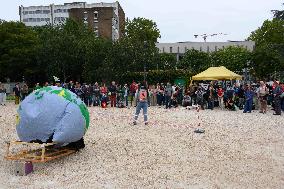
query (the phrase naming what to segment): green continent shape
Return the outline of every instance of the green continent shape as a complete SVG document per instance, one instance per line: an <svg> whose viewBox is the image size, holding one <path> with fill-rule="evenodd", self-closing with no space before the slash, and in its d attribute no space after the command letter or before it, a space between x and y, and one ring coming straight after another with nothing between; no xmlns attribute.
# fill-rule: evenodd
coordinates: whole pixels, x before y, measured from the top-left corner
<svg viewBox="0 0 284 189"><path fill-rule="evenodd" d="M89 127L89 125L90 119L88 110L85 104L84 103L78 104L78 100L77 102L76 98L72 98L72 96L70 92L63 88L64 89L58 90L54 90L50 87L43 87L43 88L36 90L35 95L37 100L43 97L43 93L42 95L41 92L49 92L51 94L56 94L60 96L67 100L67 101L72 102L77 105L80 109L81 113L85 119L86 123L85 128L86 126L86 131ZM62 91L64 91L64 95L59 95Z"/></svg>

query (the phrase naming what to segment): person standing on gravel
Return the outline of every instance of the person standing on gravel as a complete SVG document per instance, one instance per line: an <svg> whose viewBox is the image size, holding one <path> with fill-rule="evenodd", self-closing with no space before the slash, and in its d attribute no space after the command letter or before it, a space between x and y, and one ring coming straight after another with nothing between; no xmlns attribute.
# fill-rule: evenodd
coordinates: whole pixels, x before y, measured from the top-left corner
<svg viewBox="0 0 284 189"><path fill-rule="evenodd" d="M17 83L13 89L14 94L15 98L15 103L17 106L20 102L20 90L19 83Z"/></svg>
<svg viewBox="0 0 284 189"><path fill-rule="evenodd" d="M260 113L266 113L267 111L267 102L268 88L267 88L265 83L262 81L260 81L260 85L257 91L257 93L260 103Z"/></svg>
<svg viewBox="0 0 284 189"><path fill-rule="evenodd" d="M279 84L279 81L274 81L275 87L273 91L274 99L274 107L275 113L272 115L281 115L281 97L280 97L283 92L282 89Z"/></svg>
<svg viewBox="0 0 284 189"><path fill-rule="evenodd" d="M4 92L4 87L1 86L3 86L1 82L0 83L0 104L1 106L3 102Z"/></svg>
<svg viewBox="0 0 284 189"><path fill-rule="evenodd" d="M250 86L247 86L247 88L245 92L245 101L246 99L245 103L245 107L243 113L251 113L252 109L253 102L254 92L252 91Z"/></svg>
<svg viewBox="0 0 284 189"><path fill-rule="evenodd" d="M169 108L170 110L171 106L173 97L173 89L170 83L168 82L165 89L165 101L166 107L164 108L168 109Z"/></svg>
<svg viewBox="0 0 284 189"><path fill-rule="evenodd" d="M148 125L148 118L147 114L148 108L148 94L147 90L145 86L141 86L139 90L138 90L136 94L136 98L138 102L137 106L136 107L136 112L134 117L134 121L133 124L136 125L137 125L137 120L140 113L141 109L143 109L144 121L145 125Z"/></svg>

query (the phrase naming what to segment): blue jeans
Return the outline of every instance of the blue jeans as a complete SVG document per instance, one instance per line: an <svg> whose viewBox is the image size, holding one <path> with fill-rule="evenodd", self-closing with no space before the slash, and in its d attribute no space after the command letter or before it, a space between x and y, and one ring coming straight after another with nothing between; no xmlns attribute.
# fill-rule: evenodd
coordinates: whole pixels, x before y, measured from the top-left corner
<svg viewBox="0 0 284 189"><path fill-rule="evenodd" d="M100 104L100 97L95 95L93 95L92 98L93 102L93 106L97 105L96 104L96 102L99 106Z"/></svg>
<svg viewBox="0 0 284 189"><path fill-rule="evenodd" d="M134 118L136 122L140 113L141 109L143 109L144 121L145 122L149 121L148 120L147 114L148 104L147 102L138 102L137 106L136 107L136 111L135 116Z"/></svg>
<svg viewBox="0 0 284 189"><path fill-rule="evenodd" d="M125 98L125 106L128 107L128 96L123 97Z"/></svg>
<svg viewBox="0 0 284 189"><path fill-rule="evenodd" d="M165 96L165 99L166 109L169 108L171 108L171 96Z"/></svg>
<svg viewBox="0 0 284 189"><path fill-rule="evenodd" d="M251 112L252 108L253 101L251 98L250 100L246 100L245 103L244 112L243 110L244 113L249 112Z"/></svg>

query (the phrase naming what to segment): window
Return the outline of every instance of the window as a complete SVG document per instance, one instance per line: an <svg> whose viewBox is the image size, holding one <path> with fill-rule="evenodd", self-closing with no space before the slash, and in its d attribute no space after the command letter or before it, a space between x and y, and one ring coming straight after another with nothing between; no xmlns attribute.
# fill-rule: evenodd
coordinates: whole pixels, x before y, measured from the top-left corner
<svg viewBox="0 0 284 189"><path fill-rule="evenodd" d="M43 14L49 14L50 12L50 10L43 10L43 12L42 10Z"/></svg>
<svg viewBox="0 0 284 189"><path fill-rule="evenodd" d="M98 21L94 21L94 28L97 29L98 29L99 24Z"/></svg>
<svg viewBox="0 0 284 189"><path fill-rule="evenodd" d="M46 18L41 18L41 21L44 21L45 19Z"/></svg>
<svg viewBox="0 0 284 189"><path fill-rule="evenodd" d="M45 18L46 23L47 22L50 22L50 18Z"/></svg>
<svg viewBox="0 0 284 189"><path fill-rule="evenodd" d="M35 14L41 14L43 12L41 10L37 10L36 9Z"/></svg>
<svg viewBox="0 0 284 189"><path fill-rule="evenodd" d="M37 22L40 22L41 20L41 18L37 18Z"/></svg>
<svg viewBox="0 0 284 189"><path fill-rule="evenodd" d="M215 51L217 51L217 46L215 46Z"/></svg>
<svg viewBox="0 0 284 189"><path fill-rule="evenodd" d="M23 14L26 15L28 14L28 11L23 11Z"/></svg>
<svg viewBox="0 0 284 189"><path fill-rule="evenodd" d="M200 47L200 51L202 51L202 47Z"/></svg>
<svg viewBox="0 0 284 189"><path fill-rule="evenodd" d="M178 46L177 51L179 54L179 48Z"/></svg>
<svg viewBox="0 0 284 189"><path fill-rule="evenodd" d="M208 45L207 47L207 53L211 52L210 51L210 49Z"/></svg>
<svg viewBox="0 0 284 189"><path fill-rule="evenodd" d="M171 46L170 49L170 53L172 53L173 48Z"/></svg>
<svg viewBox="0 0 284 189"><path fill-rule="evenodd" d="M28 18L28 22L32 22L34 20L32 18Z"/></svg>
<svg viewBox="0 0 284 189"><path fill-rule="evenodd" d="M99 37L99 33L97 29L95 32L94 32L96 37Z"/></svg>
<svg viewBox="0 0 284 189"><path fill-rule="evenodd" d="M164 54L165 50L165 49L164 46L162 51Z"/></svg>
<svg viewBox="0 0 284 189"><path fill-rule="evenodd" d="M94 11L94 19L98 19L98 11Z"/></svg>
<svg viewBox="0 0 284 189"><path fill-rule="evenodd" d="M34 14L34 11L28 11L28 14Z"/></svg>
<svg viewBox="0 0 284 189"><path fill-rule="evenodd" d="M59 13L64 12L64 9L58 9L54 10L54 13Z"/></svg>
<svg viewBox="0 0 284 189"><path fill-rule="evenodd" d="M26 19L23 19L23 22L28 22L28 21L27 17Z"/></svg>
<svg viewBox="0 0 284 189"><path fill-rule="evenodd" d="M68 12L68 9L63 9L64 14L65 13Z"/></svg>

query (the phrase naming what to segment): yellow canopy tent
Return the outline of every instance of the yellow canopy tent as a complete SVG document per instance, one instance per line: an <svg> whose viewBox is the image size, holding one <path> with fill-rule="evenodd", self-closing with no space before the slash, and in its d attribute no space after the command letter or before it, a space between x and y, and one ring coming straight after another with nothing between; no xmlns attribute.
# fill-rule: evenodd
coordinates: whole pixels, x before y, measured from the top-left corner
<svg viewBox="0 0 284 189"><path fill-rule="evenodd" d="M211 67L204 71L192 77L192 80L232 80L234 79L239 80L243 79L241 78L243 77L229 70L225 67L223 66L219 66L221 67Z"/></svg>

